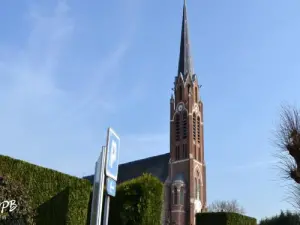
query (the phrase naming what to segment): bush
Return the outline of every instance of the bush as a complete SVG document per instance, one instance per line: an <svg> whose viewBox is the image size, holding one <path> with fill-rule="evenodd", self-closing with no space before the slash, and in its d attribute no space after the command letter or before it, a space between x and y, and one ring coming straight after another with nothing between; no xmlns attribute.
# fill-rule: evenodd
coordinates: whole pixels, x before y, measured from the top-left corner
<svg viewBox="0 0 300 225"><path fill-rule="evenodd" d="M213 225L211 224L220 225L256 225L256 219L236 213L226 212L213 212L209 213L200 213L196 215L196 224L199 225Z"/></svg>
<svg viewBox="0 0 300 225"><path fill-rule="evenodd" d="M148 174L145 174L140 177L120 184L117 188L117 192L116 197L112 199L110 207L110 211L109 224L114 225L157 225L161 223L161 218L163 195L163 184L156 178Z"/></svg>
<svg viewBox="0 0 300 225"><path fill-rule="evenodd" d="M91 184L86 180L64 174L50 169L44 168L19 160L14 159L6 156L0 155L0 175L11 178L14 182L18 182L28 193L30 200L31 200L30 205L33 209L37 209L36 223L41 225L54 224L85 225L88 218L88 210L90 197L90 193L92 189Z"/></svg>
<svg viewBox="0 0 300 225"><path fill-rule="evenodd" d="M274 217L264 219L260 221L260 225L299 225L300 223L300 218L299 214L289 212L289 211L285 212L281 212L280 215L272 216Z"/></svg>
<svg viewBox="0 0 300 225"><path fill-rule="evenodd" d="M19 183L13 180L9 177L1 177L0 182L0 224L5 225L5 224L24 223L28 225L34 225L35 210L31 206L31 198L30 198L27 190Z"/></svg>

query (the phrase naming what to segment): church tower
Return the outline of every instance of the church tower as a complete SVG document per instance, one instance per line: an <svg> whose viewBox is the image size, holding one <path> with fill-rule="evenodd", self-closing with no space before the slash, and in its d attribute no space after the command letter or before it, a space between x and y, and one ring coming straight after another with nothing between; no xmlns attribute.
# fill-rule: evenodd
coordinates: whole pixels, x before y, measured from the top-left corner
<svg viewBox="0 0 300 225"><path fill-rule="evenodd" d="M173 92L170 101L170 156L168 177L165 183L163 224L189 225L195 225L195 214L206 210L206 170L204 156L203 118L203 104L200 98L200 88L197 77L194 71L191 54L191 47L189 38L186 2L184 2L181 35L180 51L179 55L178 72L175 78Z"/></svg>

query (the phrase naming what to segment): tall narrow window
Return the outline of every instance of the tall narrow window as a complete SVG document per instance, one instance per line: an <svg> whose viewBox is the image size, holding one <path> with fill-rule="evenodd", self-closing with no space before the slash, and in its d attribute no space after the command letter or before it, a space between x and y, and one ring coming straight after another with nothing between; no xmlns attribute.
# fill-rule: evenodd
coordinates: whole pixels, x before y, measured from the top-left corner
<svg viewBox="0 0 300 225"><path fill-rule="evenodd" d="M184 189L185 188L181 187L180 192L180 204L183 205L184 205Z"/></svg>
<svg viewBox="0 0 300 225"><path fill-rule="evenodd" d="M176 146L175 151L175 159L178 160L180 159L180 150L179 146Z"/></svg>
<svg viewBox="0 0 300 225"><path fill-rule="evenodd" d="M183 95L182 86L179 86L179 100L181 101L183 97Z"/></svg>
<svg viewBox="0 0 300 225"><path fill-rule="evenodd" d="M191 91L191 85L189 83L188 88L188 93L192 92Z"/></svg>
<svg viewBox="0 0 300 225"><path fill-rule="evenodd" d="M198 115L197 120L197 133L198 143L200 143L200 118Z"/></svg>
<svg viewBox="0 0 300 225"><path fill-rule="evenodd" d="M194 189L195 197L196 199L197 193L197 178L195 178L195 182L194 187L195 191Z"/></svg>
<svg viewBox="0 0 300 225"><path fill-rule="evenodd" d="M177 205L178 203L178 192L176 186L174 189L174 197L173 201L174 205Z"/></svg>
<svg viewBox="0 0 300 225"><path fill-rule="evenodd" d="M188 144L183 144L183 158L186 158L184 159L188 158L187 145Z"/></svg>
<svg viewBox="0 0 300 225"><path fill-rule="evenodd" d="M201 188L200 183L200 179L198 179L198 199L200 199L200 191L201 189L200 186Z"/></svg>
<svg viewBox="0 0 300 225"><path fill-rule="evenodd" d="M197 195L196 193L196 198L199 199L199 188L198 183L196 178L196 189Z"/></svg>
<svg viewBox="0 0 300 225"><path fill-rule="evenodd" d="M182 124L183 128L183 139L186 139L187 137L188 130L187 127L187 111L184 111L182 116L183 116Z"/></svg>
<svg viewBox="0 0 300 225"><path fill-rule="evenodd" d="M198 90L196 86L195 91L195 101L198 102Z"/></svg>
<svg viewBox="0 0 300 225"><path fill-rule="evenodd" d="M196 140L196 116L194 112L193 117L193 139Z"/></svg>
<svg viewBox="0 0 300 225"><path fill-rule="evenodd" d="M180 115L178 114L176 114L175 125L176 128L175 129L176 141L179 141L180 139Z"/></svg>

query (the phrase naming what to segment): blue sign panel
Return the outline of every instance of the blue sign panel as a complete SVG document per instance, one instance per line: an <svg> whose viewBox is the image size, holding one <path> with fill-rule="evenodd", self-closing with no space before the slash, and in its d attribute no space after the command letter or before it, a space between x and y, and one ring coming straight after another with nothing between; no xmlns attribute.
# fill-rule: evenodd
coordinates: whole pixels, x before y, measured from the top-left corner
<svg viewBox="0 0 300 225"><path fill-rule="evenodd" d="M116 181L112 179L109 177L107 177L106 188L108 196L109 195L115 197L116 193Z"/></svg>
<svg viewBox="0 0 300 225"><path fill-rule="evenodd" d="M106 165L106 175L111 178L117 181L118 172L119 160L120 143L120 139L116 133L110 128L108 129L107 140L107 146Z"/></svg>

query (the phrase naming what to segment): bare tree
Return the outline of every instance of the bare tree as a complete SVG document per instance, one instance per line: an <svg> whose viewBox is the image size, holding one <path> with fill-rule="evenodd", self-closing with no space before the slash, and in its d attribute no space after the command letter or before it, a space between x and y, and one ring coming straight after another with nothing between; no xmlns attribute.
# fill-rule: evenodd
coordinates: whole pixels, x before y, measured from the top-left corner
<svg viewBox="0 0 300 225"><path fill-rule="evenodd" d="M282 106L282 111L280 117L280 123L276 132L276 136L275 143L280 150L275 154L279 161L279 167L283 173L283 178L289 180L291 179L300 185L300 110L294 107L290 106Z"/></svg>
<svg viewBox="0 0 300 225"><path fill-rule="evenodd" d="M299 212L300 210L300 110L292 106L288 105L286 106L282 106L282 111L280 117L280 123L276 131L275 136L276 137L275 142L277 146L279 151L276 152L275 157L279 159L278 166L281 172L282 178L284 180L294 181L289 187L288 200Z"/></svg>
<svg viewBox="0 0 300 225"><path fill-rule="evenodd" d="M245 212L244 208L240 205L239 204L236 200L231 200L233 201L215 201L211 203L208 207L208 211L211 212L233 212L241 214L245 214Z"/></svg>

